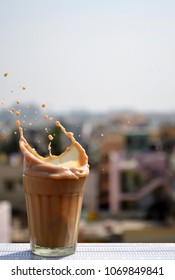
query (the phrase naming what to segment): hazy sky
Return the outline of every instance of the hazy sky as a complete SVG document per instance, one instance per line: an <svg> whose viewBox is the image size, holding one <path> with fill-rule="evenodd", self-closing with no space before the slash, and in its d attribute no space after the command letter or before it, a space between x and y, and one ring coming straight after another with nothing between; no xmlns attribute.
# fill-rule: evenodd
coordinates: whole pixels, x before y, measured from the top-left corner
<svg viewBox="0 0 175 280"><path fill-rule="evenodd" d="M164 111L175 110L175 0L169 0L33 0L0 0L0 99L9 104L18 99L22 102L36 100L37 104L46 103L49 108L55 111L72 110L77 108L100 111L113 109L132 108L130 109ZM2 77L5 72L10 73L7 78ZM21 89L22 85L26 86L26 90Z"/></svg>

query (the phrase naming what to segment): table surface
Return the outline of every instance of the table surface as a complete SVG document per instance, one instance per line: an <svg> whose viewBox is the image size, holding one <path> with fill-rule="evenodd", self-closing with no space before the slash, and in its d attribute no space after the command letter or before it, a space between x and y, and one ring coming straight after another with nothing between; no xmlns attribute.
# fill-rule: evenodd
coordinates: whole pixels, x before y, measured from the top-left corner
<svg viewBox="0 0 175 280"><path fill-rule="evenodd" d="M133 259L142 260L159 260L175 260L175 243L81 243L77 244L77 248L75 254L69 256L63 257L53 257L51 258L41 257L33 254L30 249L30 244L26 243L0 243L0 260L41 260L47 259L78 260L123 260L121 259L129 260Z"/></svg>

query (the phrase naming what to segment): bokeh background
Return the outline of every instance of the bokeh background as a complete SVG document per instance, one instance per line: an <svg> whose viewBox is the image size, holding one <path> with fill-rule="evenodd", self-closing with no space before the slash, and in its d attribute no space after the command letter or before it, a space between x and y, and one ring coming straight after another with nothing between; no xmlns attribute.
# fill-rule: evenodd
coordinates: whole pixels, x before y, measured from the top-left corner
<svg viewBox="0 0 175 280"><path fill-rule="evenodd" d="M24 193L22 187L22 156L18 147L19 134L14 122L19 119L24 129L27 141L43 155L48 155L48 134L55 134L52 145L53 153L58 154L64 150L68 143L61 133L55 129L54 122L59 119L68 131L73 131L76 139L81 143L88 153L91 172L87 182L80 225L79 242L175 242L175 96L175 81L174 77L175 67L175 2L171 0L156 0L152 1L86 0L44 1L0 0L0 160L0 242L29 242Z"/></svg>

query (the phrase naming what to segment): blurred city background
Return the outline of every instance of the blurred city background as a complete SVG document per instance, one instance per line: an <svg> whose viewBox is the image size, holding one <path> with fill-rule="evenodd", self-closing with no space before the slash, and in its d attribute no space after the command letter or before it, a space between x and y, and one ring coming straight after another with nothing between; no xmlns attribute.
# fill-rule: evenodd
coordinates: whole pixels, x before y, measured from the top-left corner
<svg viewBox="0 0 175 280"><path fill-rule="evenodd" d="M175 242L175 113L159 113L142 114L135 111L112 111L98 114L78 111L63 115L52 115L49 123L44 119L43 110L36 105L21 106L19 119L23 119L24 133L30 144L42 155L48 155L48 134L55 135L52 145L52 152L58 154L64 150L68 144L63 134L55 129L54 121L59 119L68 131L72 131L77 139L86 150L89 157L90 171L85 190L79 236L79 242ZM18 129L14 127L14 115L3 109L0 113L1 124L0 138L0 242L29 242L24 192L22 186L22 155L18 146L19 136ZM7 133L6 127L10 128Z"/></svg>
<svg viewBox="0 0 175 280"><path fill-rule="evenodd" d="M48 133L55 135L52 145L53 153L59 154L69 144L60 132L55 130L54 120L59 120L68 131L73 131L77 140L83 145L89 157L90 173L87 182L80 225L79 242L175 242L175 81L174 77L175 69L175 1L171 0L82 0L53 0L47 1L23 0L0 0L0 160L0 242L29 242L24 193L22 186L22 157L18 146L19 134L14 122L19 118L27 140L43 156L47 153ZM45 114L54 119L44 119ZM46 108L42 108L41 103L46 104Z"/></svg>

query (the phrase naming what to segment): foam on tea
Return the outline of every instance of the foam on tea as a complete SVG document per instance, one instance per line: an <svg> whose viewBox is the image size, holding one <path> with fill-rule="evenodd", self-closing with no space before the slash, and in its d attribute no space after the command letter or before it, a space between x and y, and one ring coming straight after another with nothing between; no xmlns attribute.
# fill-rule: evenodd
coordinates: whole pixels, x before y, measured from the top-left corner
<svg viewBox="0 0 175 280"><path fill-rule="evenodd" d="M55 124L60 127L63 133L70 139L72 143L61 155L57 156L51 154L51 144L49 147L50 155L47 157L43 157L38 154L36 150L32 148L24 137L22 127L19 127L20 135L20 140L19 142L21 151L23 152L24 158L24 175L41 176L49 176L47 175L53 176L57 178L63 178L78 179L87 176L89 172L88 158L86 153L82 146L77 142L71 132L67 132L63 126L57 121Z"/></svg>

